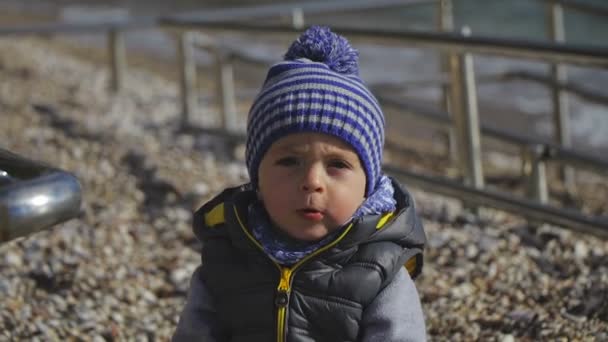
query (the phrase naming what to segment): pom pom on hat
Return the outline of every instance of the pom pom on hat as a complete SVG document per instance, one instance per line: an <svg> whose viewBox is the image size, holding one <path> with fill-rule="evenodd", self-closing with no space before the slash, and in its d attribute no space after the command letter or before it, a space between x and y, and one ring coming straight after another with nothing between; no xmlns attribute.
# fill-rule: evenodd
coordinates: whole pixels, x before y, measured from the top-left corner
<svg viewBox="0 0 608 342"><path fill-rule="evenodd" d="M266 79L250 110L247 124L246 161L252 184L257 187L259 165L265 153L274 142L289 134L305 132L314 132L332 135L348 143L358 155L366 175L366 196L370 195L376 187L381 175L382 154L384 142L384 117L378 101L362 82L358 74L358 53L345 38L334 33L327 27L313 26L307 30L293 43L284 56L285 60L274 65L269 69Z"/></svg>
<svg viewBox="0 0 608 342"><path fill-rule="evenodd" d="M292 44L285 55L285 60L296 60L300 58L306 58L312 61L319 62L325 64L332 70L342 74L351 74L358 75L358 51L351 47L347 39L332 32L329 27L312 26L295 41Z"/></svg>

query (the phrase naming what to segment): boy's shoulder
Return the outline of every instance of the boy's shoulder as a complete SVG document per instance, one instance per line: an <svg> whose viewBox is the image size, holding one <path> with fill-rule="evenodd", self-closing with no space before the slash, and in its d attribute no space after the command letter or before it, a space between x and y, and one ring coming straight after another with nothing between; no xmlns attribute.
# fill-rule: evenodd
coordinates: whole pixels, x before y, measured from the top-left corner
<svg viewBox="0 0 608 342"><path fill-rule="evenodd" d="M247 183L238 186L225 188L223 191L208 201L195 211L193 218L193 225L196 231L198 229L212 228L225 223L225 208L237 202L240 202L239 198L243 195L253 193L253 189L251 183Z"/></svg>

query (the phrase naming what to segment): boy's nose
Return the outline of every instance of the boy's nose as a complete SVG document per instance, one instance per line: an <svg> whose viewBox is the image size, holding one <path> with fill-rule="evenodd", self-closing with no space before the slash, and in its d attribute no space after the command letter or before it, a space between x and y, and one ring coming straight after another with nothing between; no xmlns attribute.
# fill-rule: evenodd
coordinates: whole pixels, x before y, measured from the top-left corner
<svg viewBox="0 0 608 342"><path fill-rule="evenodd" d="M304 175L303 175L300 187L301 190L307 192L322 192L324 187L323 188L323 183L322 176L323 178L321 167L317 165L313 165L306 170Z"/></svg>

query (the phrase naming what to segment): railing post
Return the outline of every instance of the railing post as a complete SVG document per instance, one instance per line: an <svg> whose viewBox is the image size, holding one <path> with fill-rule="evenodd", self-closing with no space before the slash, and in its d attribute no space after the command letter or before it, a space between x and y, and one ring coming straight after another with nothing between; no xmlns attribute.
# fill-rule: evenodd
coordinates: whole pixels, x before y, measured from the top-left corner
<svg viewBox="0 0 608 342"><path fill-rule="evenodd" d="M480 189L484 187L484 182L481 158L481 154L480 131L478 113L476 87L472 54L467 53L456 55L450 57L451 80L450 95L451 93L450 101L457 138L458 144L458 152L460 167L465 183L476 188Z"/></svg>
<svg viewBox="0 0 608 342"><path fill-rule="evenodd" d="M111 90L115 92L119 92L123 84L123 77L126 66L126 61L125 48L123 34L119 29L110 29L108 37L108 53L110 61L111 75Z"/></svg>
<svg viewBox="0 0 608 342"><path fill-rule="evenodd" d="M530 145L526 150L526 159L528 179L528 193L530 197L535 199L543 204L547 204L549 198L546 172L545 153L545 146L536 144L538 145Z"/></svg>
<svg viewBox="0 0 608 342"><path fill-rule="evenodd" d="M304 17L304 13L302 9L302 8L297 7L292 9L292 25L294 28L299 30L304 28L305 22Z"/></svg>
<svg viewBox="0 0 608 342"><path fill-rule="evenodd" d="M444 32L451 32L453 29L453 15L452 0L440 0L438 3L438 16L437 14L438 21L437 23L439 31ZM448 148L447 150L451 161L457 161L458 157L456 131L452 128L450 128L447 133ZM450 98L450 83L443 83L441 86L441 101L440 99L441 106L447 113L451 113ZM442 75L448 74L450 71L450 53L440 53L440 70Z"/></svg>
<svg viewBox="0 0 608 342"><path fill-rule="evenodd" d="M556 142L564 147L571 147L571 137L569 121L569 107L568 94L564 91L559 89L558 83L567 82L567 70L565 65L553 63L550 67L552 82L551 91L555 137ZM558 2L552 2L547 5L548 19L549 17L547 30L551 39L556 42L565 42L565 30L563 12L563 6ZM571 190L574 185L574 171L571 167L563 166L560 169L560 176L567 189Z"/></svg>
<svg viewBox="0 0 608 342"><path fill-rule="evenodd" d="M194 58L194 54L193 37L191 32L184 31L179 34L177 38L179 66L180 70L180 87L182 114L181 117L181 127L187 127L189 123L189 119L196 107L197 102L196 91L196 66Z"/></svg>
<svg viewBox="0 0 608 342"><path fill-rule="evenodd" d="M231 132L236 130L237 114L233 67L232 62L232 54L228 51L224 51L220 46L216 45L214 49L216 60L218 65L217 70L217 75L218 95L220 98L220 102L222 122L222 126L224 130Z"/></svg>

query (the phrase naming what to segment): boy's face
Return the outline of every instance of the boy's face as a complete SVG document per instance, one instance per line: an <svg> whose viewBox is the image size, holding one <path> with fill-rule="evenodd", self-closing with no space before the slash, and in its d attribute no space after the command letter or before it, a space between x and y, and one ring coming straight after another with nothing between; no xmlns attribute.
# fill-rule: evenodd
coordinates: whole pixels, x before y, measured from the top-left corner
<svg viewBox="0 0 608 342"><path fill-rule="evenodd" d="M272 144L260 163L258 180L261 199L274 224L292 237L307 241L319 240L345 223L354 213L364 200L366 176L355 151L346 143L330 135L315 133L298 133L286 136Z"/></svg>

